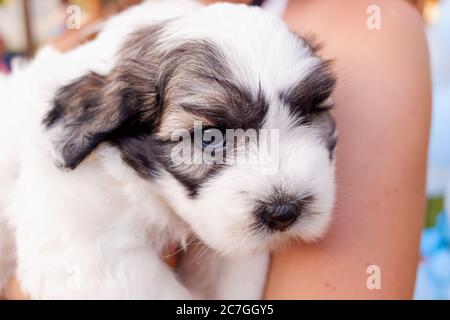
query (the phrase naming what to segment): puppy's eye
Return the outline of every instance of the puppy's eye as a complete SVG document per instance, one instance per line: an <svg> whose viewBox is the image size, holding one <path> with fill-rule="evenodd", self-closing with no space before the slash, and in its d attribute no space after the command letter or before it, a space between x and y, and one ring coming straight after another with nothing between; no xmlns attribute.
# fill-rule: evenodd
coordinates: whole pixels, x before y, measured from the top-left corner
<svg viewBox="0 0 450 320"><path fill-rule="evenodd" d="M332 109L334 105L334 103L330 96L329 98L328 98L319 104L315 105L311 110L312 113L316 113L328 111Z"/></svg>
<svg viewBox="0 0 450 320"><path fill-rule="evenodd" d="M224 147L226 143L226 139L225 130L213 127L207 127L199 132L194 132L194 138L197 145L201 145L203 149L220 150Z"/></svg>

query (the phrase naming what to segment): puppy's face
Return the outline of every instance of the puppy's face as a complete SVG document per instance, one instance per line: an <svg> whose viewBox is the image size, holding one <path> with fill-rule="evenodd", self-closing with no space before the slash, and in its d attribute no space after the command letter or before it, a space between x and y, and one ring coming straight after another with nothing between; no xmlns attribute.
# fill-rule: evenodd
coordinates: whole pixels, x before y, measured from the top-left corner
<svg viewBox="0 0 450 320"><path fill-rule="evenodd" d="M334 200L334 151L336 143L335 124L329 113L332 103L330 98L335 81L327 63L316 56L313 49L301 38L290 32L283 23L256 8L232 5L214 5L187 16L142 29L130 36L119 54L114 68L106 75L88 74L59 90L52 109L44 120L58 164L73 170L101 143L109 144L119 151L125 165L130 166L139 176L158 187L166 201L205 243L223 254L240 253L274 247L292 238L310 240L320 237L327 227Z"/></svg>

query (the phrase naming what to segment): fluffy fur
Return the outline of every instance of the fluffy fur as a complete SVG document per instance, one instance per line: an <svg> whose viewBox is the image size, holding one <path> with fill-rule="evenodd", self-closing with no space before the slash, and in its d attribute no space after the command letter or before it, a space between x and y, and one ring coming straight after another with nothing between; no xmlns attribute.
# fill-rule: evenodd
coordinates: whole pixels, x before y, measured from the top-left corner
<svg viewBox="0 0 450 320"><path fill-rule="evenodd" d="M328 113L334 78L327 63L321 60L305 40L292 33L281 21L257 8L223 4L202 8L194 1L152 1L133 8L110 20L96 40L65 54L46 48L40 51L33 61L6 79L0 79L1 115L5 125L0 128L3 155L0 161L0 287L15 270L26 294L36 299L70 298L131 299L240 298L255 299L261 296L268 263L268 251L294 239L309 241L322 236L329 222L334 199L334 151L336 139L334 122ZM178 129L192 130L194 120L210 127L224 129L275 129L280 137L276 163L268 153L255 163L215 164L173 164L170 157L174 142L170 140ZM266 219L274 210L287 204L302 214L284 230L272 230ZM173 243L189 251L176 272L170 270L159 257L163 248ZM268 137L261 135L249 145L249 153L257 153ZM267 163L277 168L267 175Z"/></svg>

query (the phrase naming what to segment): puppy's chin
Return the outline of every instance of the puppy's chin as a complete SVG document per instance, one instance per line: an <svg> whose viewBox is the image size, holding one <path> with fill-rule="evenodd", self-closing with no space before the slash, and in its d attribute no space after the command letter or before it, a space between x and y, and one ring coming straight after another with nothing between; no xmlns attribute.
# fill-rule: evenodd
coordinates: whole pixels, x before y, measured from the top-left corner
<svg viewBox="0 0 450 320"><path fill-rule="evenodd" d="M316 214L312 217L301 220L283 231L275 231L263 226L250 225L243 228L226 228L221 231L213 232L197 229L195 233L199 239L209 247L218 253L224 256L240 256L271 251L277 251L301 243L311 243L322 239L328 230L332 216L331 211ZM209 228L207 225L203 227Z"/></svg>

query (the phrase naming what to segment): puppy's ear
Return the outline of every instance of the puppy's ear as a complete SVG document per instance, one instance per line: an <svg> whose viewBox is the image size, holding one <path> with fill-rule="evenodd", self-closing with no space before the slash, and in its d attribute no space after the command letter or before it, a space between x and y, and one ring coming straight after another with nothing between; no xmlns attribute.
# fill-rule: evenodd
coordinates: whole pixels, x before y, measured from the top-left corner
<svg viewBox="0 0 450 320"><path fill-rule="evenodd" d="M158 98L159 94L156 83L157 73L162 57L161 53L156 43L164 29L164 23L139 30L130 35L125 44L119 52L116 65L109 74L104 76L91 72L58 90L51 110L46 116L43 122L51 145L51 150L58 166L63 168L74 169L101 143L110 140L114 140L120 134L141 134L143 130L147 134L151 133L157 120L161 103Z"/></svg>
<svg viewBox="0 0 450 320"><path fill-rule="evenodd" d="M117 130L121 128L129 121L135 123L145 123L150 128L154 122L156 111L156 90L153 79L148 79L148 73L143 73L142 67L129 65L115 68L109 76L102 76L95 73L90 73L59 89L54 100L52 109L46 116L43 123L47 131L47 136L50 141L52 154L58 167L70 169L75 169L99 144L112 138Z"/></svg>
<svg viewBox="0 0 450 320"><path fill-rule="evenodd" d="M89 73L70 84L59 89L54 100L52 109L46 116L43 122L47 131L47 136L50 140L52 152L58 166L66 168L73 169L98 145L113 128L117 126L119 120L117 110L108 109L105 105L102 95L106 81L106 77L93 73Z"/></svg>

